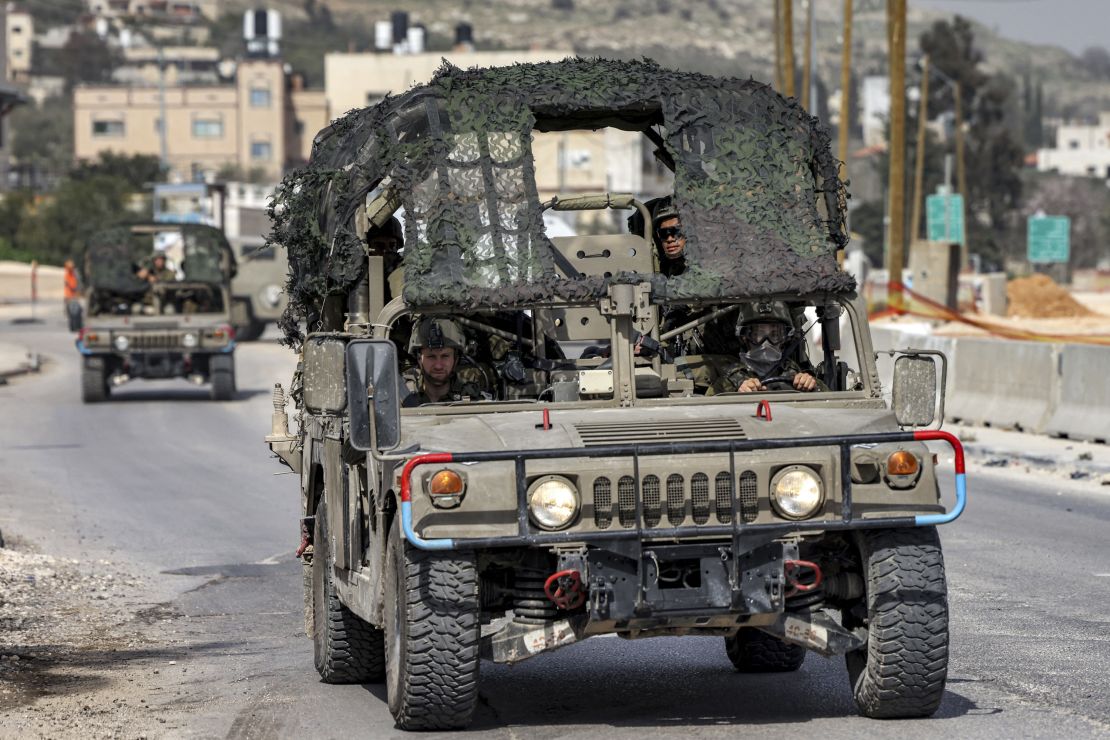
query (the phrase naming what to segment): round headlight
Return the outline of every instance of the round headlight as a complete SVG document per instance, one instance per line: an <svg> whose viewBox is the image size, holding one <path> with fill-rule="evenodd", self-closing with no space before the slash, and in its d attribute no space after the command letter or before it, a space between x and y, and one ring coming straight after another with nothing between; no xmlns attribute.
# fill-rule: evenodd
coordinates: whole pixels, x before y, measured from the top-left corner
<svg viewBox="0 0 1110 740"><path fill-rule="evenodd" d="M792 519L805 519L816 513L823 501L823 491L820 479L812 469L802 466L790 466L779 471L772 480L771 487L772 500L777 510L782 516Z"/></svg>
<svg viewBox="0 0 1110 740"><path fill-rule="evenodd" d="M278 306L282 293L282 288L276 284L267 285L263 292L263 297L266 303L272 307Z"/></svg>
<svg viewBox="0 0 1110 740"><path fill-rule="evenodd" d="M552 530L564 529L574 521L579 509L579 498L577 490L567 479L557 476L544 476L533 483L528 492L529 509L533 520L541 528Z"/></svg>
<svg viewBox="0 0 1110 740"><path fill-rule="evenodd" d="M114 345L117 350L122 351L126 351L130 345L129 338L125 335L117 335L114 340Z"/></svg>
<svg viewBox="0 0 1110 740"><path fill-rule="evenodd" d="M192 348L197 346L198 340L197 335L193 333L187 333L182 335L181 342L184 347L188 348Z"/></svg>

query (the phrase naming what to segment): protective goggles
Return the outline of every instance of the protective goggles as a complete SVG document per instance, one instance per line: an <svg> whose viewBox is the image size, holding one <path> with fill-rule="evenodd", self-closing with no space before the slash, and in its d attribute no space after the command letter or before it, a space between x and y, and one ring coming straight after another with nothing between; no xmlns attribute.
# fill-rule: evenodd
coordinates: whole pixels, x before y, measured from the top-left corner
<svg viewBox="0 0 1110 740"><path fill-rule="evenodd" d="M765 341L769 341L773 345L781 345L788 337L790 330L786 325L780 322L756 322L748 324L742 327L739 333L740 338L754 346L761 344Z"/></svg>
<svg viewBox="0 0 1110 740"><path fill-rule="evenodd" d="M667 227L665 228L659 228L655 230L661 241L666 241L670 239L682 239L685 235L681 227Z"/></svg>

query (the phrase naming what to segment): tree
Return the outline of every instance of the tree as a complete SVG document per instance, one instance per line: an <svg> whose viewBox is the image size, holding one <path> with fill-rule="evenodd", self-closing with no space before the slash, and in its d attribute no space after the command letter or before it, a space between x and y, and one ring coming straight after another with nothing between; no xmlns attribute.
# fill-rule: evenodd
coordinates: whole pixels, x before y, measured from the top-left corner
<svg viewBox="0 0 1110 740"><path fill-rule="evenodd" d="M63 179L49 201L30 215L25 212L14 241L15 246L44 262L57 264L68 258L78 258L83 248L85 240L90 233L135 217L126 208L133 190L123 178L102 174L95 174L83 180Z"/></svg>
<svg viewBox="0 0 1110 740"><path fill-rule="evenodd" d="M968 223L969 251L980 253L988 263L1002 264L1016 227L1016 209L1020 201L1022 184L1020 174L1025 154L1017 141L1021 126L1013 81L1003 74L988 75L980 67L984 60L982 53L976 48L970 22L957 15L952 22L938 21L920 37L921 51L930 56L930 63L950 78L960 83L961 103L966 122L965 151L968 194L965 193ZM928 110L931 117L954 109L953 85L930 85ZM954 150L954 141L947 144Z"/></svg>
<svg viewBox="0 0 1110 740"><path fill-rule="evenodd" d="M69 175L76 180L88 180L101 174L121 179L136 191L145 190L150 183L165 181L165 173L157 156L140 154L130 155L108 151L101 153L98 160L94 162L80 162Z"/></svg>
<svg viewBox="0 0 1110 740"><path fill-rule="evenodd" d="M1110 51L1103 47L1088 47L1079 56L1081 66L1097 78L1106 79L1110 79Z"/></svg>
<svg viewBox="0 0 1110 740"><path fill-rule="evenodd" d="M118 63L117 55L96 33L86 31L71 34L62 49L57 61L59 72L65 79L67 90L71 90L75 84L84 82L99 83L110 81L112 72Z"/></svg>
<svg viewBox="0 0 1110 740"><path fill-rule="evenodd" d="M24 171L26 184L32 187L40 187L44 181L53 181L69 170L73 160L73 122L72 103L69 97L54 96L45 100L41 106L32 105L20 106L11 114L9 121L12 134L11 155L19 170Z"/></svg>

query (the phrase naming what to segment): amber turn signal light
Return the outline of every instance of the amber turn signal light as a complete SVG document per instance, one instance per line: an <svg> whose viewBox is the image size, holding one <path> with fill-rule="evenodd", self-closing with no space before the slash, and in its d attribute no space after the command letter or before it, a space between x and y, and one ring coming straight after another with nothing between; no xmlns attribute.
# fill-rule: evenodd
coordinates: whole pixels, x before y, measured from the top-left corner
<svg viewBox="0 0 1110 740"><path fill-rule="evenodd" d="M451 470L444 469L439 471L433 475L429 485L429 493L434 496L439 495L458 495L462 493L464 488L463 480L459 474Z"/></svg>
<svg viewBox="0 0 1110 740"><path fill-rule="evenodd" d="M903 450L899 450L888 456L886 467L887 475L892 475L905 476L914 475L918 472L919 462L916 456L909 452Z"/></svg>

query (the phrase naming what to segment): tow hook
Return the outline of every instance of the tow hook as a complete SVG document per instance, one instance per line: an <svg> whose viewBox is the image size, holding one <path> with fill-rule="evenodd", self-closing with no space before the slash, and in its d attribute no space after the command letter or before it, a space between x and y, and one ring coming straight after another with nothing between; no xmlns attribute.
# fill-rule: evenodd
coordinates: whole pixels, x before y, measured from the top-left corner
<svg viewBox="0 0 1110 740"><path fill-rule="evenodd" d="M307 563L311 563L314 548L312 539L314 528L315 516L301 518L300 524L301 534L300 544L295 553L295 557L301 558Z"/></svg>
<svg viewBox="0 0 1110 740"><path fill-rule="evenodd" d="M583 605L587 596L581 578L580 572L576 570L564 570L556 572L547 578L544 585L544 591L547 597L559 608L563 610L573 610Z"/></svg>
<svg viewBox="0 0 1110 740"><path fill-rule="evenodd" d="M785 560L784 564L785 576L789 589L784 596L789 597L802 593L813 591L821 584L823 576L820 566L813 562L804 560Z"/></svg>

